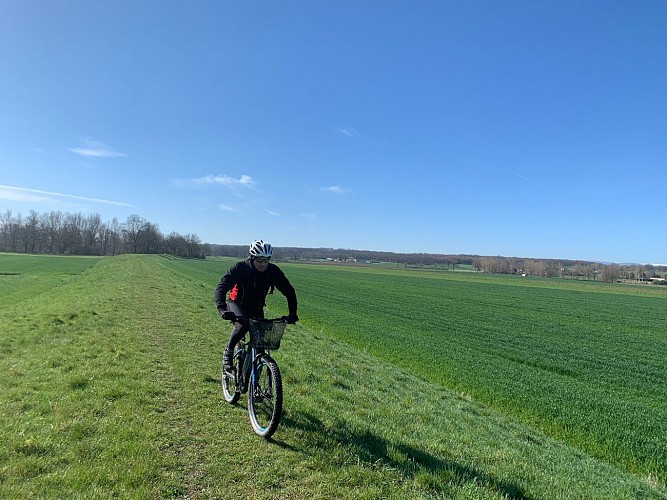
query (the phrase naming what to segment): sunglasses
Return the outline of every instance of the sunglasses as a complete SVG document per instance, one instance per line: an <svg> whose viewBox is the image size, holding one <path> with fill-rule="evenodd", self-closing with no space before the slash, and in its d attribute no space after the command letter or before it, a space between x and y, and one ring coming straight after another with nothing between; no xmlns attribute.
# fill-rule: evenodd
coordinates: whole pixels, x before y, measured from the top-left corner
<svg viewBox="0 0 667 500"><path fill-rule="evenodd" d="M269 258L256 258L255 261L256 263L261 264L266 264L269 262Z"/></svg>

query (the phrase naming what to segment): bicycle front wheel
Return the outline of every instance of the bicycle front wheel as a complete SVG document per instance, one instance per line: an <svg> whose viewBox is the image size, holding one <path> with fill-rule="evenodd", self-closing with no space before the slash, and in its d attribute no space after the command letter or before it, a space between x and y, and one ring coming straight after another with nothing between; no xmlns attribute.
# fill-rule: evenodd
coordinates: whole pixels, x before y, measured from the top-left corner
<svg viewBox="0 0 667 500"><path fill-rule="evenodd" d="M274 434L280 422L282 412L283 392L281 375L276 361L268 355L262 355L257 362L254 380L249 391L248 405L251 424L256 434L267 439Z"/></svg>

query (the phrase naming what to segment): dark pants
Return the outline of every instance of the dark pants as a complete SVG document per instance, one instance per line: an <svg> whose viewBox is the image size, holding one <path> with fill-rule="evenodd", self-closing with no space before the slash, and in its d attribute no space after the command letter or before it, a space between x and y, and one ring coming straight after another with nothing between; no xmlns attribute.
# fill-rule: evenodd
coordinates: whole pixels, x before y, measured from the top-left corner
<svg viewBox="0 0 667 500"><path fill-rule="evenodd" d="M237 323L235 323L226 348L227 351L232 352L234 347L243 337L248 330L248 325ZM250 317L243 308L233 301L228 301L227 305L228 309L233 312L236 316L247 318L249 317L258 318L264 318L263 309L256 311Z"/></svg>

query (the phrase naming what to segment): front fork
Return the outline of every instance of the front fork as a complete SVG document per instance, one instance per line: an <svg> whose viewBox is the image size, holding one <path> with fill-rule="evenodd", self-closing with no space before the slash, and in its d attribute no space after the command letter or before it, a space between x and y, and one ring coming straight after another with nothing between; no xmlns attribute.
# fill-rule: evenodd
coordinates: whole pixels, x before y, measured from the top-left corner
<svg viewBox="0 0 667 500"><path fill-rule="evenodd" d="M249 385L254 386L257 373L258 360L264 353L254 348L250 348L249 351L244 351L242 355L243 357L243 366L240 378L238 376L241 393L246 393Z"/></svg>
<svg viewBox="0 0 667 500"><path fill-rule="evenodd" d="M246 393L249 386L255 387L258 374L257 369L260 364L260 360L266 353L262 350L258 350L251 347L250 351L245 353L243 375L241 378L241 392Z"/></svg>

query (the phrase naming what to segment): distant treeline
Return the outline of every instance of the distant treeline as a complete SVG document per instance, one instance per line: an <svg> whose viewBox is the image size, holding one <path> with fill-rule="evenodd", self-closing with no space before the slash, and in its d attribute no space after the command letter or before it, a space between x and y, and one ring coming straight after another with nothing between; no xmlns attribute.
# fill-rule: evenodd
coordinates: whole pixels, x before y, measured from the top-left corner
<svg viewBox="0 0 667 500"><path fill-rule="evenodd" d="M189 258L204 258L208 256L221 256L244 258L248 255L248 245L226 245L203 243L197 235L172 232L166 236L160 231L159 226L137 215L131 215L122 223L115 218L109 222L103 222L99 214L85 215L57 211L41 214L31 210L28 216L13 215L11 210L6 210L0 217L0 252L60 254L65 255L116 255L126 253L162 253ZM606 281L629 280L646 281L667 276L666 266L605 264L583 261L505 257L499 256L492 257L461 254L400 253L364 250L321 248L275 247L274 254L277 260L311 261L364 262L368 263L387 262L410 267L432 267L456 270L457 266L471 266L475 271L487 273L522 274L529 276L560 277Z"/></svg>
<svg viewBox="0 0 667 500"><path fill-rule="evenodd" d="M613 282L622 279L644 281L663 276L667 271L667 267L649 265L627 265L607 264L576 260L536 259L495 256L489 257L475 255L459 254L398 253L347 249L320 248L274 247L274 256L279 260L355 262L367 263L386 262L400 264L410 267L424 267L447 268L454 270L460 265L471 266L476 272L504 274L524 274L528 276L559 277ZM223 245L209 244L211 255L244 258L248 253L248 247L244 245Z"/></svg>
<svg viewBox="0 0 667 500"><path fill-rule="evenodd" d="M377 251L346 249L322 248L280 247L274 247L274 257L280 260L304 260L308 261L329 260L343 262L349 261L364 262L386 262L399 263L414 266L448 266L465 264L472 265L475 255L444 255L420 253L416 254L408 254ZM211 256L225 256L242 258L248 255L248 245L224 245L210 244Z"/></svg>
<svg viewBox="0 0 667 500"><path fill-rule="evenodd" d="M130 215L122 224L115 218L109 222L103 222L99 214L86 215L55 211L42 214L32 211L24 218L20 213L14 217L10 209L0 215L0 251L37 254L84 255L116 255L126 253L166 253L177 256L192 258L203 258L208 251L197 235L191 234L183 235L173 232L165 236L157 225L137 215Z"/></svg>
<svg viewBox="0 0 667 500"><path fill-rule="evenodd" d="M557 277L612 282L620 280L643 281L664 277L667 267L648 264L630 264L626 265L597 263L585 261L559 260L549 259L534 259L499 257L477 257L473 262L473 268L480 272L506 274L520 274L528 276Z"/></svg>

